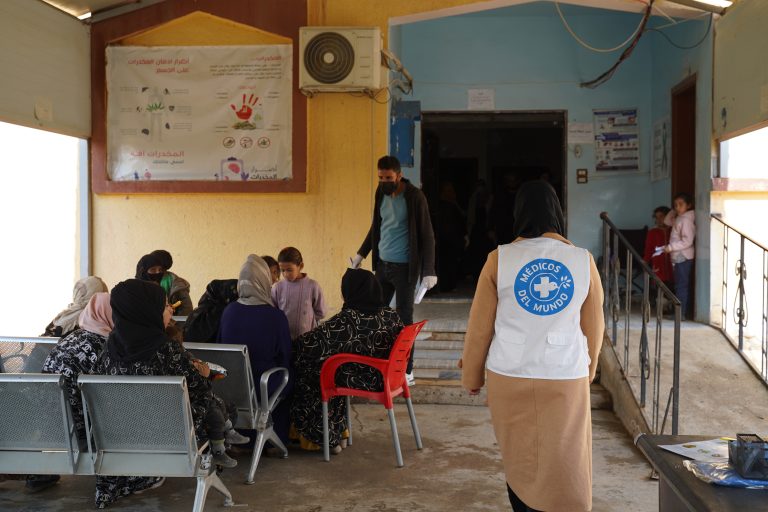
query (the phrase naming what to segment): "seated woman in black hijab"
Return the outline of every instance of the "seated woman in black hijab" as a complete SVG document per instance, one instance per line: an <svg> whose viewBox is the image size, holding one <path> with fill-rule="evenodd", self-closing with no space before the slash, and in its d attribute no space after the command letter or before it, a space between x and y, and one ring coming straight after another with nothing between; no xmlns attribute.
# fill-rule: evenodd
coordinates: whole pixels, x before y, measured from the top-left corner
<svg viewBox="0 0 768 512"><path fill-rule="evenodd" d="M294 362L295 376L294 393L291 409L291 420L300 437L301 446L306 449L319 449L323 438L322 415L322 404L320 392L320 372L322 365L328 357L342 352L385 359L389 357L393 343L403 327L402 321L394 310L384 306L381 286L372 273L362 269L349 269L342 278L342 293L344 300L342 311L311 331L297 338L294 345ZM383 379L379 371L370 367L352 363L343 365L337 371L336 382L342 386L371 391L382 391ZM344 397L333 397L329 403L329 442L333 453L340 453L342 445L342 434L345 430L346 404Z"/></svg>
<svg viewBox="0 0 768 512"><path fill-rule="evenodd" d="M158 283L164 290L170 304L182 303L175 308L174 315L187 316L193 312L193 305L190 296L190 285L188 281L168 270L173 266L173 259L169 252L164 250L155 250L141 258L137 264L135 278Z"/></svg>
<svg viewBox="0 0 768 512"><path fill-rule="evenodd" d="M186 380L195 428L198 440L207 439L206 421L209 407L213 400L210 381L201 375L193 360L180 344L167 338L164 329L172 317L172 309L167 303L163 289L155 284L135 279L129 279L116 285L111 292L111 302L114 325L98 361L96 373L107 375L173 375L184 376ZM97 477L95 507L102 509L123 496L157 487L163 483L164 479L155 477Z"/></svg>

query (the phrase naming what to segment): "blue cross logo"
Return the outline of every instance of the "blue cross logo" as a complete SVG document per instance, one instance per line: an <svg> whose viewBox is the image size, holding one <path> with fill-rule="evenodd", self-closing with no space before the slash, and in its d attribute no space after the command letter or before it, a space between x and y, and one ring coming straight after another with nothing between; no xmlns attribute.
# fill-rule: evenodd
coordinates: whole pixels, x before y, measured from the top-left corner
<svg viewBox="0 0 768 512"><path fill-rule="evenodd" d="M555 314L566 308L572 299L574 292L574 284L572 275L568 268L560 262L548 259L537 259L523 265L515 280L514 289L515 296L519 305L528 312L540 316L546 316Z"/></svg>

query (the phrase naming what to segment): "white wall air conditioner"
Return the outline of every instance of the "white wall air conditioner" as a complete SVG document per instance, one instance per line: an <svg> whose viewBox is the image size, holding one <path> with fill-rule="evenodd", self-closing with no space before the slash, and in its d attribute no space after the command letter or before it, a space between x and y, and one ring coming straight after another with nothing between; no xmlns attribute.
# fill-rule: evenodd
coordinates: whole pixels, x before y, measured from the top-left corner
<svg viewBox="0 0 768 512"><path fill-rule="evenodd" d="M300 53L299 88L309 95L319 92L340 92L361 91L372 92L386 87L387 74L381 63L382 42L380 28L376 27L301 27L299 35Z"/></svg>

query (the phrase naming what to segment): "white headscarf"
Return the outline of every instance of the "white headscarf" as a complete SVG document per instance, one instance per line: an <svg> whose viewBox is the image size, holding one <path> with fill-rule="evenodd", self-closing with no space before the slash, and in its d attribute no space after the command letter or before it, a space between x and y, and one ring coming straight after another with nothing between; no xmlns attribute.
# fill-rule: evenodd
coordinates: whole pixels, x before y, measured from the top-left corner
<svg viewBox="0 0 768 512"><path fill-rule="evenodd" d="M271 296L271 276L269 268L267 264L261 257L251 253L241 268L237 288L239 297L238 302L247 305L268 305L273 306L273 302Z"/></svg>
<svg viewBox="0 0 768 512"><path fill-rule="evenodd" d="M99 277L89 276L78 281L74 286L72 302L52 320L52 325L61 327L63 334L73 330L77 325L78 319L81 312L86 306L91 298L95 293L109 291L106 285Z"/></svg>

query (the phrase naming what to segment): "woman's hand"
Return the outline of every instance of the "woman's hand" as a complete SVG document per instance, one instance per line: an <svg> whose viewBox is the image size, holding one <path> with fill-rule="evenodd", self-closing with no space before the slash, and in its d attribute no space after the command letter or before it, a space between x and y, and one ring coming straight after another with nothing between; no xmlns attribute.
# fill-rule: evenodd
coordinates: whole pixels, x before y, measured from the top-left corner
<svg viewBox="0 0 768 512"><path fill-rule="evenodd" d="M210 369L208 365L202 361L197 359L193 359L193 364L198 372L204 377L207 378L210 376Z"/></svg>
<svg viewBox="0 0 768 512"><path fill-rule="evenodd" d="M481 390L481 388L465 388L470 396L475 396L479 394ZM457 367L460 369L464 368L463 367L463 359L461 359L457 362Z"/></svg>

